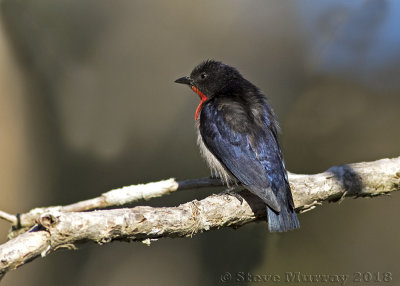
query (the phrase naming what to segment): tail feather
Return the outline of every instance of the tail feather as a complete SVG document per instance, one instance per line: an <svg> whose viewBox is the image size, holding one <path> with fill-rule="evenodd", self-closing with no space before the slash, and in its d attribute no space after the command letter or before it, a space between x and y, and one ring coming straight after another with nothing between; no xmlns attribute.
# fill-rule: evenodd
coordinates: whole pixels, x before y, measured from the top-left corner
<svg viewBox="0 0 400 286"><path fill-rule="evenodd" d="M272 232L284 232L289 230L293 230L300 227L300 225L299 221L295 212L291 206L286 206L288 207L282 207L280 212L278 213L271 209L272 208L267 207L268 217L268 223L269 231Z"/></svg>

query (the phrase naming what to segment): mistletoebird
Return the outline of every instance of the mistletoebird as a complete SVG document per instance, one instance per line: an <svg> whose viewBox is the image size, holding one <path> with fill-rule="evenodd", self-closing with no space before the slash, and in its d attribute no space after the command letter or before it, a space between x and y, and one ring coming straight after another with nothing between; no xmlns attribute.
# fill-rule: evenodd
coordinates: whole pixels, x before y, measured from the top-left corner
<svg viewBox="0 0 400 286"><path fill-rule="evenodd" d="M178 79L174 82L188 85L200 98L200 103L196 110L195 115L198 134L198 144L202 155L205 159L213 173L228 185L239 183L254 194L264 201L267 206L268 224L270 232L282 232L298 228L300 225L294 209L294 204L282 154L277 135L279 127L273 111L263 93L254 85L243 77L237 69L217 61L208 60L195 67L189 76Z"/></svg>

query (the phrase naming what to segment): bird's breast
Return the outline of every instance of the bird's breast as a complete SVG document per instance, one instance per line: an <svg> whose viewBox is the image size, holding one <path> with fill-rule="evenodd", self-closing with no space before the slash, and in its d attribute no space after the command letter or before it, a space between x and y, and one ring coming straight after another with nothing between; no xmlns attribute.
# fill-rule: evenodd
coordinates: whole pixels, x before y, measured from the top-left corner
<svg viewBox="0 0 400 286"><path fill-rule="evenodd" d="M202 156L211 170L212 174L215 175L228 186L233 183L235 183L236 179L234 177L222 164L208 149L204 142L200 133L199 128L196 128L198 137L197 138L197 143L199 147L201 156Z"/></svg>

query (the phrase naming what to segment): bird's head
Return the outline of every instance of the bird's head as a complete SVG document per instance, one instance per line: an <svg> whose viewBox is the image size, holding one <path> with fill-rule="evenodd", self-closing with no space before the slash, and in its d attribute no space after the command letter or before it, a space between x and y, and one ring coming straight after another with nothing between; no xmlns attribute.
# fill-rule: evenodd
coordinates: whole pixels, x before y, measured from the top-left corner
<svg viewBox="0 0 400 286"><path fill-rule="evenodd" d="M189 76L183 77L176 80L175 82L188 85L199 95L201 99L211 97L220 91L231 81L241 77L240 73L234 68L224 64L218 61L211 60L207 60L195 67Z"/></svg>

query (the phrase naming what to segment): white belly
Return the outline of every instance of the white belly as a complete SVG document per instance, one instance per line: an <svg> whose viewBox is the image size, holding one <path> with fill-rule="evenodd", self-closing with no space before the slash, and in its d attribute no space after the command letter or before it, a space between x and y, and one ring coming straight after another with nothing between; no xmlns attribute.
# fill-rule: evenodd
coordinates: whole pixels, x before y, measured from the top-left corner
<svg viewBox="0 0 400 286"><path fill-rule="evenodd" d="M197 139L197 143L199 147L201 156L203 157L211 170L212 174L213 174L219 177L225 184L229 186L229 184L234 183L235 183L236 180L229 171L225 169L225 168L219 161L208 149L205 145L203 141L202 137L198 128L196 128L197 130L198 135Z"/></svg>

